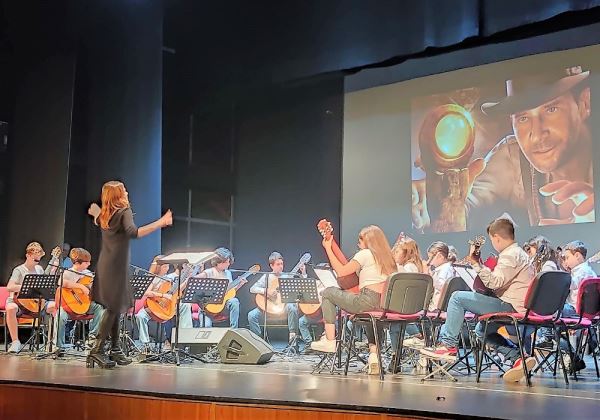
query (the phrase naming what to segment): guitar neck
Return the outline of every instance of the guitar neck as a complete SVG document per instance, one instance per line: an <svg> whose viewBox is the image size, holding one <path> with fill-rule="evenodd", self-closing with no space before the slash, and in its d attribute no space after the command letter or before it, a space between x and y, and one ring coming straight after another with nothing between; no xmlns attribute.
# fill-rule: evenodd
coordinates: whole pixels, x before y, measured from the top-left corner
<svg viewBox="0 0 600 420"><path fill-rule="evenodd" d="M301 264L300 263L299 261L293 268L290 272L292 274L296 274L299 270Z"/></svg>
<svg viewBox="0 0 600 420"><path fill-rule="evenodd" d="M231 286L227 289L229 290L233 289L238 290L242 287L245 282L250 275L254 273L251 272L247 272L242 275L237 277L236 279L232 281Z"/></svg>
<svg viewBox="0 0 600 420"><path fill-rule="evenodd" d="M344 265L348 263L348 260L341 250L335 239L333 239L332 242L332 251L333 253L340 262L340 263L344 264Z"/></svg>

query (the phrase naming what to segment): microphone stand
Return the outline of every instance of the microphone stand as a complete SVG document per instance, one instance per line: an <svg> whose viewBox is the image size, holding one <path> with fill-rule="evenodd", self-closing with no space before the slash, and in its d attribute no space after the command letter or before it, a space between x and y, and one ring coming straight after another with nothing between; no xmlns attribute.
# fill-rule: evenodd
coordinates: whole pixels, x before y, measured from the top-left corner
<svg viewBox="0 0 600 420"><path fill-rule="evenodd" d="M61 266L61 263L60 257L57 258L59 264L53 264L54 258L51 259L47 266L55 269L54 275L57 280L57 282L59 289L59 298L57 303L55 299L55 313L52 322L49 326L48 337L48 351L36 356L37 360L45 359L51 356L54 360L60 355L60 349L58 346L58 324L60 321L60 313L62 306L63 277L65 269ZM39 316L40 318L42 309L40 304L39 309ZM56 338L56 350L53 349L54 341Z"/></svg>

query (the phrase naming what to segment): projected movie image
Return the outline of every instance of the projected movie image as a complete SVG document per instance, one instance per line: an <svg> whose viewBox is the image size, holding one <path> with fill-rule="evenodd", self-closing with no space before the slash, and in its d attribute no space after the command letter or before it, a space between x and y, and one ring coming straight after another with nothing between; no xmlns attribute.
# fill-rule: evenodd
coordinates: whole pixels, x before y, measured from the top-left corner
<svg viewBox="0 0 600 420"><path fill-rule="evenodd" d="M458 232L485 227L491 218L507 213L522 227L595 222L593 176L592 135L589 123L591 112L589 72L577 65L566 68L557 68L531 75L526 74L492 85L473 87L412 99L411 106L412 206L413 228L422 233Z"/></svg>

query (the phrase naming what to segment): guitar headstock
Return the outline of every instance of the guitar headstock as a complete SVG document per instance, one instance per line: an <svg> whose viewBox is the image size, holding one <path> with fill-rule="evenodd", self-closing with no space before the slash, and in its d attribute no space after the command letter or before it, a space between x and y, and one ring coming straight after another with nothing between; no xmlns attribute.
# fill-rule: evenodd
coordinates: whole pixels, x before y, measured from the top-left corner
<svg viewBox="0 0 600 420"><path fill-rule="evenodd" d="M312 258L311 254L307 252L308 253L305 253L300 257L298 265L306 264L306 263L310 262L311 258Z"/></svg>
<svg viewBox="0 0 600 420"><path fill-rule="evenodd" d="M477 260L480 256L480 251L481 247L485 244L486 240L485 236L481 235L477 235L472 239L468 241L468 244L473 247L473 252L472 250L471 256L477 258Z"/></svg>
<svg viewBox="0 0 600 420"><path fill-rule="evenodd" d="M485 236L481 235L477 235L476 237L471 240L468 241L469 245L472 245L476 247L476 248L480 248L485 244L486 240Z"/></svg>
<svg viewBox="0 0 600 420"><path fill-rule="evenodd" d="M245 274L241 275L238 279L240 280L241 284L244 284L248 282L247 277L251 276L250 275L260 271L261 267L259 264L254 264L249 268Z"/></svg>
<svg viewBox="0 0 600 420"><path fill-rule="evenodd" d="M588 263L596 263L600 261L600 252L595 253L593 256L588 259L587 260Z"/></svg>
<svg viewBox="0 0 600 420"><path fill-rule="evenodd" d="M56 247L52 249L51 254L52 258L55 259L60 257L62 253L62 247L60 246L56 246Z"/></svg>
<svg viewBox="0 0 600 420"><path fill-rule="evenodd" d="M323 219L318 222L317 226L318 232L322 235L324 239L329 239L332 235L334 230L332 224L327 219Z"/></svg>

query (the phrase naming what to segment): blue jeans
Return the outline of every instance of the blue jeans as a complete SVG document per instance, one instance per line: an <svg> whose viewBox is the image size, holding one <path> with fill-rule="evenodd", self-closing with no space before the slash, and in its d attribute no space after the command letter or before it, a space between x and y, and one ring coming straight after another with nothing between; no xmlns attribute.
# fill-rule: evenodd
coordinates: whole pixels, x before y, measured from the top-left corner
<svg viewBox="0 0 600 420"><path fill-rule="evenodd" d="M288 303L285 307L285 312L287 315L287 323L289 332L299 333L300 332L304 339L304 335L308 330L308 323L304 323L303 328L307 329L304 332L300 331L299 318L299 309L297 304L293 303ZM257 307L248 313L248 317L249 327L251 331L260 336L262 335L262 326L264 322L264 312ZM309 336L310 332L308 332Z"/></svg>
<svg viewBox="0 0 600 420"><path fill-rule="evenodd" d="M228 300L225 304L225 308L229 314L229 318L230 328L238 328L240 305L239 298L235 297ZM204 325L202 319L202 314L200 312L197 325L200 327L204 327L209 328L213 326L213 321L208 312L205 316L205 320Z"/></svg>
<svg viewBox="0 0 600 420"><path fill-rule="evenodd" d="M91 302L90 307L87 313L93 315L93 317L90 321L89 328L89 335L94 337L97 336L100 323L104 310L102 306L95 302ZM62 308L61 308L58 320L57 331L57 335L56 344L58 348L65 348L65 328L66 324L70 318L69 314Z"/></svg>
<svg viewBox="0 0 600 420"><path fill-rule="evenodd" d="M135 316L139 331L139 338L140 342L145 344L150 342L150 339L148 331L148 324L150 317L143 307ZM180 328L193 328L192 317L192 305L189 303L180 303L179 311L180 319L179 323ZM163 328L164 326L166 336L164 337L166 341L171 341L173 327L174 329L176 325L176 317L173 318L163 323Z"/></svg>
<svg viewBox="0 0 600 420"><path fill-rule="evenodd" d="M459 340L459 335L462 328L466 311L479 315L497 312L515 312L514 308L509 304L497 298L470 291L456 291L451 296L448 304L446 321L441 329L439 341L448 347L457 347ZM479 323L476 329L476 333L480 339L483 335L483 325ZM496 332L499 327L491 323L488 327L488 334L492 332Z"/></svg>
<svg viewBox="0 0 600 420"><path fill-rule="evenodd" d="M400 326L398 323L394 323L390 328L390 337L392 348L393 353L396 349L398 344L400 331ZM406 325L405 332L405 337L410 337L419 334L420 332L418 325L414 323Z"/></svg>

